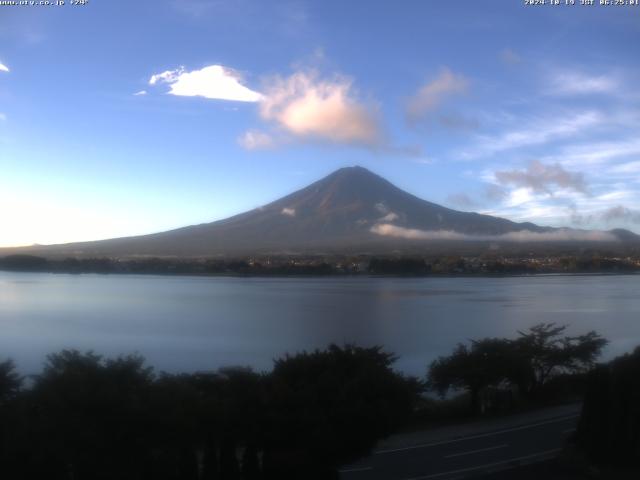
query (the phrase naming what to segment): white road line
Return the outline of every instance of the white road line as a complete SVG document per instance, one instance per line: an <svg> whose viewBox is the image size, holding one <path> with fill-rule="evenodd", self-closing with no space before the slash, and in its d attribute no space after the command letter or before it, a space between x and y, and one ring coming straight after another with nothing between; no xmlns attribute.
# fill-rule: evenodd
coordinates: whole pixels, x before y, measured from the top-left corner
<svg viewBox="0 0 640 480"><path fill-rule="evenodd" d="M500 449L501 448L505 448L509 445L505 444L502 444L504 445L501 445L490 447L469 451L453 454L447 455L443 457L446 458L452 458L461 456L470 455L476 453L484 452L492 450Z"/></svg>
<svg viewBox="0 0 640 480"><path fill-rule="evenodd" d="M576 414L550 420L527 425L520 426L492 432L453 439L451 440L415 445L400 448L379 450L372 454L375 455L385 454L423 448L460 442L474 439L481 438L532 428L543 425L560 422L579 417L579 414Z"/></svg>
<svg viewBox="0 0 640 480"><path fill-rule="evenodd" d="M372 470L372 467L359 467L357 468L351 468L347 469L339 470L339 473L345 473L356 472Z"/></svg>
<svg viewBox="0 0 640 480"><path fill-rule="evenodd" d="M433 474L417 477L413 477L405 480L425 480L450 475L478 470L486 469L521 461L553 454L557 453L563 449L558 448L529 455L514 458L502 461L490 463L472 467Z"/></svg>

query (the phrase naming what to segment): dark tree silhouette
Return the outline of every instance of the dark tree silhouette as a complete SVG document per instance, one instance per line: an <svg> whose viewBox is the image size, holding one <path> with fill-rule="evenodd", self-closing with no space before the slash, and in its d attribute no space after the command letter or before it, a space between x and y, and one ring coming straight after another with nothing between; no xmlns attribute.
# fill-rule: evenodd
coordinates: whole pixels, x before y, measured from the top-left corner
<svg viewBox="0 0 640 480"><path fill-rule="evenodd" d="M617 358L608 364L599 366L588 375L587 390L576 436L577 443L585 450L590 460L598 464L635 467L640 467L640 346L634 352Z"/></svg>
<svg viewBox="0 0 640 480"><path fill-rule="evenodd" d="M557 325L553 323L540 323L523 332L519 332L520 336L514 343L518 359L528 363L528 369L523 372L518 382L522 389L522 393L530 395L534 394L554 376L560 373L568 373L573 374L586 371L595 365L595 362L608 342L594 331L578 336L569 336L563 335L567 327Z"/></svg>
<svg viewBox="0 0 640 480"><path fill-rule="evenodd" d="M7 359L6 361L0 363L0 407L10 400L14 398L19 392L23 382L23 378L16 372L15 365L11 359Z"/></svg>
<svg viewBox="0 0 640 480"><path fill-rule="evenodd" d="M483 389L491 385L496 385L512 376L515 370L513 343L507 340L496 338L488 338L482 340L472 341L470 347L463 344L458 344L453 353L447 357L440 357L431 363L428 374L428 386L443 396L452 388L467 390L470 396L470 407L473 412L480 412L480 394Z"/></svg>
<svg viewBox="0 0 640 480"><path fill-rule="evenodd" d="M415 380L402 377L393 371L391 366L395 360L394 355L382 351L381 347L361 348L349 345L342 347L332 345L326 350L289 356L276 360L274 369L269 379L268 437L265 446L265 477L282 479L317 478L321 479L337 478L337 467L369 452L378 439L390 434L410 415L421 385Z"/></svg>
<svg viewBox="0 0 640 480"><path fill-rule="evenodd" d="M593 367L607 341L594 331L578 336L563 336L567 326L557 326L552 323L543 323L534 326L525 332L519 332L520 337L514 340L495 338L488 338L471 342L470 346L459 343L451 355L440 357L431 363L428 370L428 387L444 396L451 388L463 389L469 392L472 412L480 412L480 393L488 387L503 385L515 386L525 396L532 397L556 375L584 373Z"/></svg>
<svg viewBox="0 0 640 480"><path fill-rule="evenodd" d="M105 360L91 352L84 353L66 350L48 357L43 373L36 378L30 397L34 418L32 435L39 442L27 446L34 459L45 458L46 462L30 461L28 467L36 468L30 472L35 479L40 474L48 478L96 479L105 478L139 478L142 469L141 454L148 442L146 425L147 419L145 406L147 389L152 380L151 370L144 367L142 358L137 356L122 357L114 360Z"/></svg>
<svg viewBox="0 0 640 480"><path fill-rule="evenodd" d="M258 374L246 368L226 368L206 373L154 375L139 356L104 358L91 352L67 350L49 356L40 374L34 377L30 388L20 390L20 380L10 362L0 364L0 382L3 400L0 404L0 477L12 480L34 479L71 480L207 480L328 479L337 478L337 467L370 451L378 439L391 433L412 413L421 385L414 379L406 378L392 371L393 356L379 348L338 347L334 345L325 350L289 356L276 361L273 373Z"/></svg>
<svg viewBox="0 0 640 480"><path fill-rule="evenodd" d="M16 409L15 400L19 394L23 383L23 378L16 372L15 365L12 360L9 359L0 363L0 478L4 470L7 473L18 468L20 461L14 454L13 444L19 425L15 422L19 421Z"/></svg>

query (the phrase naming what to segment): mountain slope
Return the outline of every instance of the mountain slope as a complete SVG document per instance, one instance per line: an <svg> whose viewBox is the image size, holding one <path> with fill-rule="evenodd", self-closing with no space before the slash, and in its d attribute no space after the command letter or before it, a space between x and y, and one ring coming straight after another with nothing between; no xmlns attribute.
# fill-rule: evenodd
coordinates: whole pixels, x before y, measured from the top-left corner
<svg viewBox="0 0 640 480"><path fill-rule="evenodd" d="M398 188L379 176L361 167L349 167L338 170L326 177L304 188L262 207L219 221L143 236L53 246L29 247L29 252L53 255L113 256L156 255L199 256L262 253L309 253L364 250L385 251L410 245L468 240L489 241L524 241L534 237L538 240L575 239L566 232L582 232L574 230L541 227L531 223L516 223L505 219L474 213L456 211L418 198ZM627 240L638 237L627 230L617 234L602 232L592 239L606 239L614 241L623 236Z"/></svg>

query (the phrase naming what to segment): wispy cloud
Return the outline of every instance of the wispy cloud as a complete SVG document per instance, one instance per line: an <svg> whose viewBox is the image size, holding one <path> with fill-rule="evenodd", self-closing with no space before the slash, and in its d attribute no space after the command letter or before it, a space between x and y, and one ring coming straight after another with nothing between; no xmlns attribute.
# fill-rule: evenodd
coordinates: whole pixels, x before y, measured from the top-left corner
<svg viewBox="0 0 640 480"><path fill-rule="evenodd" d="M269 81L260 102L260 114L263 119L272 123L278 128L288 134L300 139L326 141L339 144L353 144L376 148L384 147L386 139L379 120L376 106L360 101L353 89L353 81L347 77L336 75L329 79L321 79L316 71L301 71L285 78L276 76Z"/></svg>
<svg viewBox="0 0 640 480"><path fill-rule="evenodd" d="M0 71L3 72L10 72L10 69L4 64L0 62Z"/></svg>
<svg viewBox="0 0 640 480"><path fill-rule="evenodd" d="M532 161L525 170L506 170L494 172L495 179L500 184L526 188L535 192L553 194L553 189L558 187L573 190L582 193L587 193L587 188L584 176L581 172L572 172L565 170L560 164L544 164L539 161Z"/></svg>
<svg viewBox="0 0 640 480"><path fill-rule="evenodd" d="M187 71L182 67L152 75L148 83L152 86L160 84L168 84L170 88L169 94L180 96L199 96L209 99L214 99L247 102L257 102L262 99L262 95L242 84L242 76L233 69L220 65L210 65L199 70Z"/></svg>
<svg viewBox="0 0 640 480"><path fill-rule="evenodd" d="M561 71L552 75L549 93L555 95L573 95L596 94L603 94L616 92L619 87L619 81L613 74L603 75L589 75L581 72L573 71Z"/></svg>
<svg viewBox="0 0 640 480"><path fill-rule="evenodd" d="M435 79L425 84L408 100L405 111L408 122L414 123L421 120L428 114L433 111L449 97L466 92L468 88L469 82L464 76L453 73L449 68L443 68Z"/></svg>
<svg viewBox="0 0 640 480"><path fill-rule="evenodd" d="M594 165L599 166L604 163L630 156L635 156L640 155L640 140L636 138L622 138L615 141L613 140L592 142L564 147L559 154L547 157L548 160L558 161L567 166L577 166Z"/></svg>
<svg viewBox="0 0 640 480"><path fill-rule="evenodd" d="M469 159L493 155L508 150L544 144L554 140L582 133L587 129L602 124L605 120L605 116L596 111L585 111L562 117L548 118L529 121L521 121L520 124L524 123L530 126L523 128L522 127L493 136L477 136L477 142L473 147L461 153L460 158Z"/></svg>
<svg viewBox="0 0 640 480"><path fill-rule="evenodd" d="M611 172L618 174L636 174L640 173L640 161L635 161L622 163L611 168Z"/></svg>
<svg viewBox="0 0 640 480"><path fill-rule="evenodd" d="M254 150L269 149L275 147L277 143L271 134L255 130L250 130L242 134L238 139L238 143L244 148L248 150Z"/></svg>
<svg viewBox="0 0 640 480"><path fill-rule="evenodd" d="M145 90L141 90L133 94L135 96L142 96L147 95L148 92Z"/></svg>

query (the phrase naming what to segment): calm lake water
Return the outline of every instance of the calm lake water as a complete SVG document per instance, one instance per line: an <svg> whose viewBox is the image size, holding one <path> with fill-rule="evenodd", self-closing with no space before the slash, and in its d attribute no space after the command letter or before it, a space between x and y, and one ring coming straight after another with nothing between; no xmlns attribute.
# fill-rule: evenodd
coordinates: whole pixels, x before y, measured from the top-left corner
<svg viewBox="0 0 640 480"><path fill-rule="evenodd" d="M570 325L570 333L582 333L595 328L611 341L605 352L606 359L640 346L640 276L550 276L491 278L245 278L104 275L77 275L0 272L0 359L11 356L25 374L39 371L46 354L65 348L88 349L107 355L140 352L158 370L185 371L212 369L227 365L248 365L260 370L270 369L274 357L327 345L331 342L353 342L363 346L380 344L400 355L396 367L410 374L423 374L429 362L437 356L448 353L457 342L488 336L516 336L518 331L543 321Z"/></svg>

